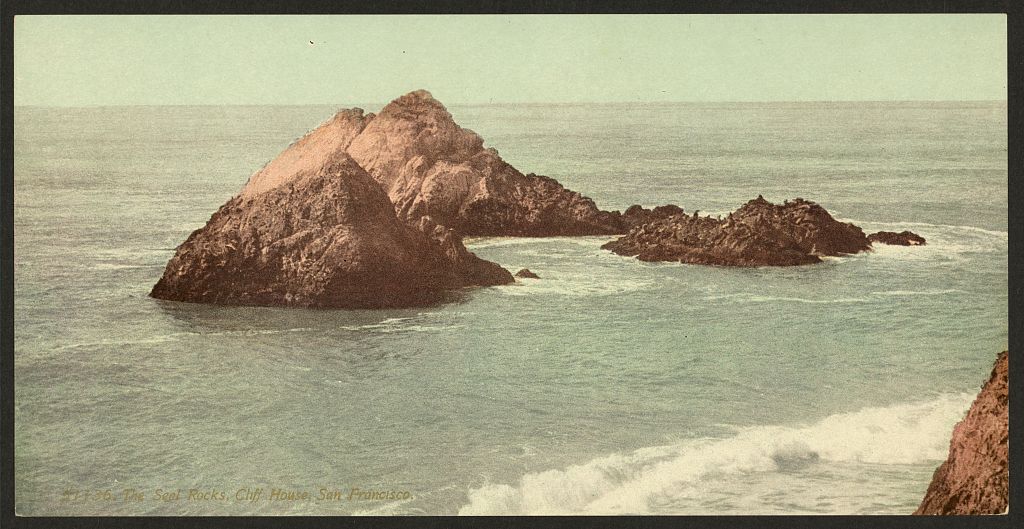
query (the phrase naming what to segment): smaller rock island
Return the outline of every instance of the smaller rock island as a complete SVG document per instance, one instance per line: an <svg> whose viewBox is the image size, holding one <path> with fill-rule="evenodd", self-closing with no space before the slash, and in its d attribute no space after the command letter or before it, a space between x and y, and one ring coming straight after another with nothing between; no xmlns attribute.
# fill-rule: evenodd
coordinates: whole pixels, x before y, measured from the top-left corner
<svg viewBox="0 0 1024 529"><path fill-rule="evenodd" d="M526 268L523 268L514 274L515 277L520 278L541 279L538 275Z"/></svg>
<svg viewBox="0 0 1024 529"><path fill-rule="evenodd" d="M683 263L728 266L789 266L819 263L822 256L836 256L856 253L870 249L871 245L861 228L852 224L837 221L822 207L814 202L799 198L776 206L759 195L723 219L682 212L634 227L624 236L601 247L623 256L634 256L643 261L677 261Z"/></svg>
<svg viewBox="0 0 1024 529"><path fill-rule="evenodd" d="M912 246L925 245L926 241L924 237L910 231L905 230L899 233L888 231L879 231L868 236L868 241L874 242L891 245Z"/></svg>

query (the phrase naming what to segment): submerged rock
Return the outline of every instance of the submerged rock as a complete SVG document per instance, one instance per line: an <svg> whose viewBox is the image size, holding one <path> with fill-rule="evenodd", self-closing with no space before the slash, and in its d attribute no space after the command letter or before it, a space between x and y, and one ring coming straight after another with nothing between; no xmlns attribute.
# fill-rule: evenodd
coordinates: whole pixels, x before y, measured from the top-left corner
<svg viewBox="0 0 1024 529"><path fill-rule="evenodd" d="M352 125L357 128L364 119L359 112L335 118L329 128L332 137L304 138L254 176L240 194L223 205L202 228L194 231L178 249L150 294L159 299L225 304L320 307L397 307L431 303L441 298L444 292L466 286L507 284L515 281L508 271L467 251L457 234L425 217L414 226L400 221L382 188L354 161L340 149L324 154L316 145L343 145Z"/></svg>
<svg viewBox="0 0 1024 529"><path fill-rule="evenodd" d="M514 274L515 277L522 278L540 279L540 277L528 269L525 268L520 270Z"/></svg>
<svg viewBox="0 0 1024 529"><path fill-rule="evenodd" d="M723 219L681 213L634 227L624 236L601 247L620 255L633 256L645 261L676 261L695 264L735 266L786 266L819 263L822 256L834 256L855 253L870 249L870 244L860 228L852 224L836 221L821 205L799 198L777 206L759 196Z"/></svg>
<svg viewBox="0 0 1024 529"><path fill-rule="evenodd" d="M922 502L914 514L966 515L971 514L1002 514L1008 509L1008 451L1008 351L999 354L990 376L965 416L954 428L947 459L936 470Z"/></svg>
<svg viewBox="0 0 1024 529"><path fill-rule="evenodd" d="M873 243L877 242L879 243L891 245L914 246L927 244L925 238L912 232L906 230L898 233L887 231L879 231L868 236L868 240Z"/></svg>
<svg viewBox="0 0 1024 529"><path fill-rule="evenodd" d="M797 470L818 462L820 458L819 453L811 449L804 443L797 441L786 444L775 449L771 455L771 458L780 470L787 471Z"/></svg>

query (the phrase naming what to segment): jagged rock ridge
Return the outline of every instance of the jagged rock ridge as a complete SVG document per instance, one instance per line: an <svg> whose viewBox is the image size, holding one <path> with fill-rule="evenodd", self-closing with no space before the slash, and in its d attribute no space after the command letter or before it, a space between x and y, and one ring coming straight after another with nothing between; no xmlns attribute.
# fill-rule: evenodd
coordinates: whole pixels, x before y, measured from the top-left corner
<svg viewBox="0 0 1024 529"><path fill-rule="evenodd" d="M870 244L860 228L852 224L836 221L821 205L799 198L777 206L759 196L723 219L680 213L634 227L624 236L601 247L621 255L636 256L643 261L676 261L695 264L735 266L786 266L819 263L822 256L834 256L855 253L870 249Z"/></svg>
<svg viewBox="0 0 1024 529"><path fill-rule="evenodd" d="M159 299L225 304L368 308L418 305L436 301L447 291L467 286L513 283L510 272L467 251L458 235L424 217L414 226L399 220L384 190L353 160L338 149L326 155L301 140L292 146L310 150L304 155L315 167L308 167L299 155L275 160L253 178L242 192L221 207L203 228L194 231L178 249L150 294ZM274 170L288 164L303 168L283 179Z"/></svg>
<svg viewBox="0 0 1024 529"><path fill-rule="evenodd" d="M947 460L938 467L919 507L914 514L962 515L967 514L1000 514L1006 512L1009 498L1008 389L1008 351L999 354L991 373L966 415L954 428Z"/></svg>
<svg viewBox="0 0 1024 529"><path fill-rule="evenodd" d="M360 109L342 110L333 118L302 138L250 179L242 195L253 196L304 174L322 158L337 152L346 152L380 183L393 203L399 218L415 223L419 218L428 216L464 235L522 236L591 235L621 234L638 223L669 214L671 209L644 210L635 205L625 213L601 211L590 198L565 188L554 179L536 174L523 174L503 160L494 149L486 148L480 135L458 125L444 106L425 90L417 90L396 99L384 107L378 115L366 114Z"/></svg>

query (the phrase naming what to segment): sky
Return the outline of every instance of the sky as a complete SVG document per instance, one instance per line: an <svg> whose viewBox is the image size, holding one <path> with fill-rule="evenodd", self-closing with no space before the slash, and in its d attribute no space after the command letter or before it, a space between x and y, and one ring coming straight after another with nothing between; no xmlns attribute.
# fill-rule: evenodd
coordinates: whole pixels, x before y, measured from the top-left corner
<svg viewBox="0 0 1024 529"><path fill-rule="evenodd" d="M463 15L197 16L17 16L14 23L15 104L52 106L242 104L332 104L383 102L422 87L447 104L541 102L1006 100L1006 17L1000 14L931 15Z"/></svg>

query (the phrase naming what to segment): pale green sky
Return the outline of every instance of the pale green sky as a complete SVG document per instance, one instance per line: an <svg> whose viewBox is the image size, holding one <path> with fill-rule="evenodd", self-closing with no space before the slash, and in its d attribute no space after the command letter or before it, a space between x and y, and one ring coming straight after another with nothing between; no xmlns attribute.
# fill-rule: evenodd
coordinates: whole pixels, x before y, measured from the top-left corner
<svg viewBox="0 0 1024 529"><path fill-rule="evenodd" d="M860 15L402 16L18 16L15 21L15 105L220 104L333 104L384 102L413 89L426 88L447 104L502 102L873 100L1001 100L1006 98L1006 16L988 15Z"/></svg>

